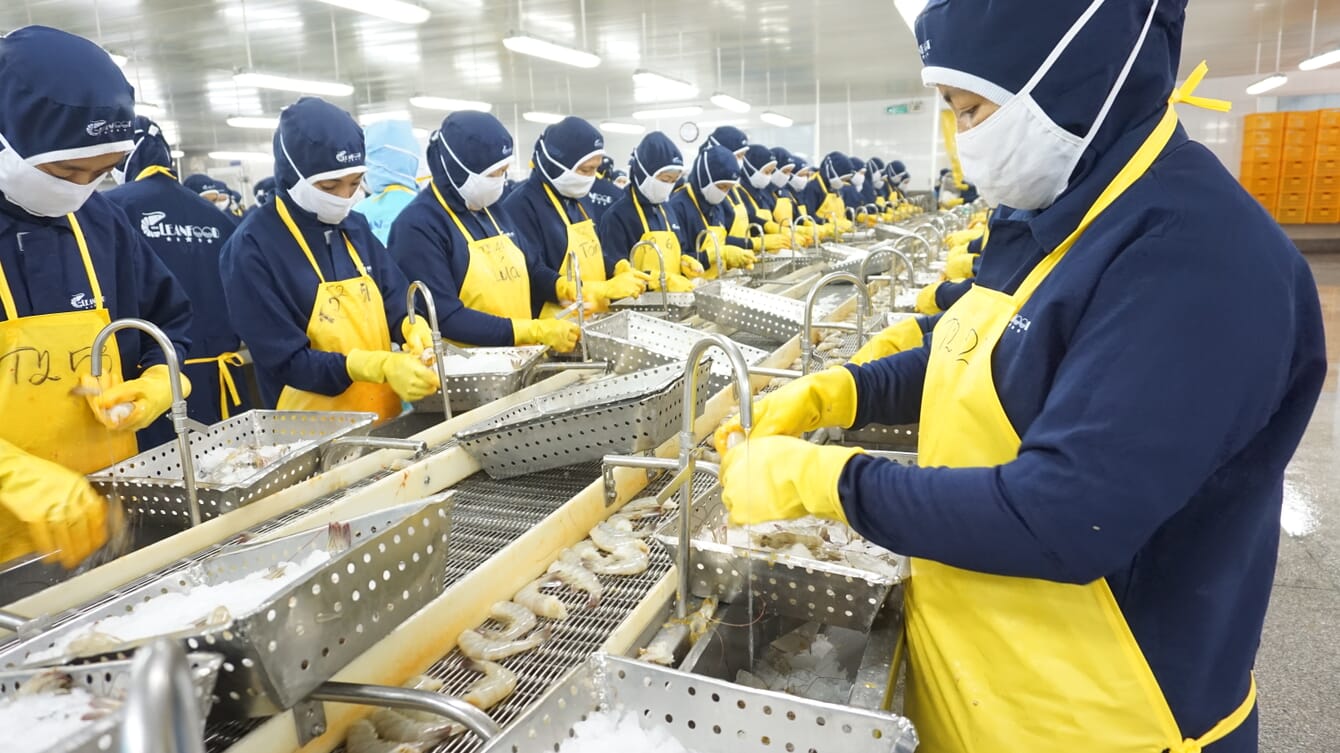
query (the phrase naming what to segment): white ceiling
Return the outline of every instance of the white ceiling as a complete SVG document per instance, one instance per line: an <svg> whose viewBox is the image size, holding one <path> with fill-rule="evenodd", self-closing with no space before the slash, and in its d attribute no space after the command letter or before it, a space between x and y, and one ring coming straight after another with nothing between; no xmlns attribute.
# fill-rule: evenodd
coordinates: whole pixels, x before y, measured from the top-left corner
<svg viewBox="0 0 1340 753"><path fill-rule="evenodd" d="M6 0L0 10L0 30L38 22L81 33L130 58L125 70L141 99L164 106L163 120L175 125L178 146L193 154L218 149L269 151L269 132L231 128L223 122L230 115L273 115L298 95L237 87L230 76L235 68L250 66L257 70L347 82L357 87L353 97L331 99L357 113L408 109L407 98L418 93L483 100L510 126L521 113L532 109L622 120L648 104L635 100L631 72L640 67L696 82L709 109L699 120L744 117L756 125L758 112L773 108L803 123L813 119L817 88L822 103L890 100L923 94L913 40L894 9L893 0L683 0L417 0L434 14L420 26L400 24L307 0ZM1215 76L1254 74L1258 41L1263 43L1262 71L1274 69L1276 30L1283 24L1283 69L1292 71L1309 50L1314 0L1190 0L1183 69L1205 57ZM500 38L513 29L593 50L605 59L599 68L584 70L514 54L502 47ZM1340 42L1340 2L1319 3L1318 48ZM747 117L712 110L705 99L719 89L756 105ZM416 126L432 129L444 113L413 111Z"/></svg>

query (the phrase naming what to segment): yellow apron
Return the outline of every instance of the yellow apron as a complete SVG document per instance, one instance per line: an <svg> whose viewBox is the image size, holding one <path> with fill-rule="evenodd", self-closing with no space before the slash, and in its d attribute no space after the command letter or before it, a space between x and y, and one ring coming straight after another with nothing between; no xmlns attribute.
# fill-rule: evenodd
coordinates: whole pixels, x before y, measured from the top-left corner
<svg viewBox="0 0 1340 753"><path fill-rule="evenodd" d="M497 231L497 235L476 240L466 229L456 214L446 203L435 184L430 184L439 203L455 223L468 245L469 260L466 277L460 284L459 298L466 307L503 318L528 320L532 318L530 285L527 262L523 253L508 236L504 235L489 211L484 210Z"/></svg>
<svg viewBox="0 0 1340 753"><path fill-rule="evenodd" d="M1193 753L1231 733L1249 714L1255 702L1255 682L1239 707L1198 739L1185 739L1105 580L1079 585L977 573L922 559L913 559L906 604L908 669L907 713L917 727L924 753L993 753L1000 750L1039 753ZM992 467L1015 459L1020 443L1000 403L992 378L992 354L1006 327L1097 216L1145 172L1167 143L1178 122L1171 103L1163 120L1089 210L1073 233L1034 269L1013 295L975 285L935 326L922 405L919 462L925 466ZM1215 103L1189 95L1204 74L1203 65L1170 100L1212 107Z"/></svg>
<svg viewBox="0 0 1340 753"><path fill-rule="evenodd" d="M638 242L649 241L657 245L663 255L668 275L682 275L680 268L681 247L678 237L671 228L664 206L655 205L663 220L664 230L651 230L636 193L633 192L633 202L644 231ZM635 268L649 273L653 276L652 284L659 287L660 259L649 249L639 248L635 257L630 258L630 264Z"/></svg>
<svg viewBox="0 0 1340 753"><path fill-rule="evenodd" d="M821 221L839 224L846 222L846 205L839 192L831 192L823 179L821 179L819 185L824 194L824 198L815 214Z"/></svg>
<svg viewBox="0 0 1340 753"><path fill-rule="evenodd" d="M0 417L0 437L29 453L85 474L134 456L138 448L133 432L111 432L98 421L85 398L69 394L80 383L80 375L90 373L91 346L97 334L111 321L80 224L73 213L67 216L87 274L94 305L92 309L20 317L4 271L0 266L0 299L7 320L0 322ZM115 336L107 340L102 362L105 384L109 386L122 382L122 365Z"/></svg>
<svg viewBox="0 0 1340 753"><path fill-rule="evenodd" d="M383 300L376 282L368 274L358 254L347 236L341 233L347 250L359 273L358 277L332 282L326 281L305 239L294 223L282 199L276 196L275 201L279 215L311 265L319 281L306 332L314 350L346 354L353 350L390 351L391 343ZM355 381L346 391L336 396L323 395L285 386L276 402L278 410L337 411L363 411L377 413L381 422L397 416L401 413L401 400L389 385Z"/></svg>
<svg viewBox="0 0 1340 753"><path fill-rule="evenodd" d="M567 245L563 260L558 272L563 279L569 275L569 260L575 253L579 261L582 282L602 282L606 281L605 264L595 225L586 213L585 209L578 203L584 219L574 224L569 219L567 213L548 184L543 187L567 229ZM546 303L542 309L541 317L552 317L558 314L564 307L554 303Z"/></svg>
<svg viewBox="0 0 1340 753"><path fill-rule="evenodd" d="M793 200L788 196L783 195L779 193L773 211L773 219L777 224L785 227L794 219L795 213Z"/></svg>
<svg viewBox="0 0 1340 753"><path fill-rule="evenodd" d="M709 238L698 251L708 257L708 264L705 268L704 279L713 280L721 276L718 267L718 250L723 261L728 233L723 226L710 224L701 207L695 191L690 190L688 194L699 214L703 225L710 235L716 239L714 244ZM743 213L742 209L736 212L733 227L739 225ZM745 223L747 229L747 219Z"/></svg>
<svg viewBox="0 0 1340 753"><path fill-rule="evenodd" d="M728 230L728 235L741 238L747 238L749 234L750 215L748 213L743 200L738 197L746 192L742 187L738 186L727 193L727 200L734 211L731 226Z"/></svg>
<svg viewBox="0 0 1340 753"><path fill-rule="evenodd" d="M215 356L187 359L183 365L215 364L218 371L220 403L220 417L224 420L230 418L229 399L234 407L241 405L241 399L234 380L230 367L240 367L244 365L244 361L239 353L228 351Z"/></svg>

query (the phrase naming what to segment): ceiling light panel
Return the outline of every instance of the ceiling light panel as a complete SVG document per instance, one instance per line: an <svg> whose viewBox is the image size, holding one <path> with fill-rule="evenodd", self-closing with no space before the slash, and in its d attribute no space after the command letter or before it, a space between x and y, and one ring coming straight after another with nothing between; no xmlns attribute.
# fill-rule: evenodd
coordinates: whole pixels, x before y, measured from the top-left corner
<svg viewBox="0 0 1340 753"><path fill-rule="evenodd" d="M471 110L485 112L491 112L493 107L490 103L471 100L442 97L419 95L410 98L409 102L412 106L423 109L441 111L448 111Z"/></svg>
<svg viewBox="0 0 1340 753"><path fill-rule="evenodd" d="M513 52L541 58L580 68L593 68L599 65L601 61L600 57L591 52L559 44L524 34L514 33L503 39L504 46Z"/></svg>
<svg viewBox="0 0 1340 753"><path fill-rule="evenodd" d="M523 114L522 118L530 122L545 124L554 124L560 122L565 116L555 113L540 111L530 111Z"/></svg>
<svg viewBox="0 0 1340 753"><path fill-rule="evenodd" d="M318 0L330 5L400 23L411 24L422 24L430 18L431 13L427 8L402 0Z"/></svg>
<svg viewBox="0 0 1340 753"><path fill-rule="evenodd" d="M238 85L324 96L345 97L353 94L354 88L347 83L299 78L269 73L251 72L241 72L234 75L233 79Z"/></svg>

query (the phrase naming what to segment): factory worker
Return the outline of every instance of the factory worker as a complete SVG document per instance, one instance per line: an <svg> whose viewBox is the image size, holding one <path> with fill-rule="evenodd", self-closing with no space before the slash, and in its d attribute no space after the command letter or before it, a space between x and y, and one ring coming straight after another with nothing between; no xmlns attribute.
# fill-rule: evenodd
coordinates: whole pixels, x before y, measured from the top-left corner
<svg viewBox="0 0 1340 753"><path fill-rule="evenodd" d="M703 275L709 279L720 277L723 262L726 269L751 268L756 260L750 238L730 234L728 230L732 217L728 197L739 186L739 172L734 155L723 146L705 145L695 160L685 187L675 193L670 202L670 211L676 214L681 228L680 237L681 248L696 251L698 261L706 271ZM704 231L708 232L695 250L694 245Z"/></svg>
<svg viewBox="0 0 1340 753"><path fill-rule="evenodd" d="M180 283L196 312L190 327L190 345L183 368L194 388L187 405L189 417L209 426L251 408L246 381L236 379L234 369L242 365L239 338L228 319L223 286L219 270L219 254L236 227L229 218L221 216L214 206L178 182L171 171L170 147L156 123L144 117L136 117L133 135L134 145L121 170L127 181L104 196L122 209L156 255ZM163 416L139 434L140 446L154 447L172 440L174 435L170 420Z"/></svg>
<svg viewBox="0 0 1340 753"><path fill-rule="evenodd" d="M847 207L859 210L863 206L862 191L866 182L866 167L864 159L857 157L849 157L850 165L850 176L846 185L841 192L844 203Z"/></svg>
<svg viewBox="0 0 1340 753"><path fill-rule="evenodd" d="M604 213L617 201L623 196L626 184L626 179L623 186L619 185L617 181L621 174L616 170L614 161L609 156L604 156L596 172L595 180L587 196L589 207L588 212L592 221L598 226Z"/></svg>
<svg viewBox="0 0 1340 753"><path fill-rule="evenodd" d="M508 165L513 159L513 139L496 117L485 113L465 111L449 114L430 140L427 157L433 179L393 224L389 250L409 278L424 281L434 296L441 332L452 341L479 346L544 345L563 353L574 349L581 333L577 324L567 319L537 316L543 303L557 303L563 294L572 295L569 281L564 280L533 251L534 244L520 237L498 205Z"/></svg>
<svg viewBox="0 0 1340 753"><path fill-rule="evenodd" d="M727 235L740 239L750 239L750 247L755 253L765 251L764 242L749 228L750 224L757 221L750 213L741 185L728 192L725 205ZM703 150L713 146L721 146L732 152L736 158L737 166L743 181L745 168L744 157L750 145L747 135L740 129L729 125L716 127L704 144Z"/></svg>
<svg viewBox="0 0 1340 753"><path fill-rule="evenodd" d="M239 222L245 213L245 208L243 202L242 195L237 191L229 187L224 183L224 191L228 198L229 202L227 213L233 216L235 222Z"/></svg>
<svg viewBox="0 0 1340 753"><path fill-rule="evenodd" d="M619 272L628 267L649 272L648 284L653 290L660 287L661 260L651 248L639 247L630 259L630 253L639 242L649 242L657 246L665 260L667 289L671 292L689 292L694 288L690 278L701 276L703 268L692 253L684 253L680 240L682 229L674 212L668 211L668 202L684 171L682 154L669 137L657 130L645 135L633 153L630 164L630 184L626 192L605 214L599 222L598 231L607 270Z"/></svg>
<svg viewBox="0 0 1340 753"><path fill-rule="evenodd" d="M170 408L171 386L164 354L152 339L135 330L124 330L107 342L101 384L91 383L89 349L98 332L113 319L140 318L158 325L182 358L189 344L191 307L181 287L120 210L95 190L104 176L118 166L133 146L134 90L104 50L86 39L51 28L30 25L0 37L0 315L0 352L6 353L0 394L0 563L34 552L52 554L64 567L74 567L107 539L104 503L83 476L137 453L135 433ZM0 579L6 601L15 575Z"/></svg>
<svg viewBox="0 0 1340 753"><path fill-rule="evenodd" d="M596 171L604 157L604 141L599 131L587 121L571 116L547 127L536 142L532 158L535 168L527 181L516 189L502 204L503 210L521 235L532 246L527 250L541 259L546 268L558 270L558 300L575 301L577 288L572 280L572 260L575 256L583 283L582 296L601 309L607 308L608 301L639 296L645 289L646 274L629 269L616 273L607 269L587 197L595 180ZM562 307L557 303L546 303L540 317L554 317Z"/></svg>
<svg viewBox="0 0 1340 753"><path fill-rule="evenodd" d="M262 179L255 184L254 190L255 206L259 207L267 205L273 201L276 189L275 179L271 176Z"/></svg>
<svg viewBox="0 0 1340 753"><path fill-rule="evenodd" d="M774 252L790 247L790 238L782 230L774 215L777 200L772 181L774 176L779 170L779 163L769 148L754 143L748 147L742 162L743 168L738 195L743 199L742 205L750 223L760 225L763 229L763 251Z"/></svg>
<svg viewBox="0 0 1340 753"><path fill-rule="evenodd" d="M908 713L929 753L966 751L1248 753L1258 750L1253 667L1276 564L1284 471L1303 433L1325 378L1326 352L1316 285L1305 261L1278 226L1208 151L1178 126L1174 105L1224 107L1194 96L1203 65L1176 86L1186 2L999 2L983 5L934 0L915 21L927 84L936 85L957 117L962 168L989 201L1018 208L1009 222L996 222L974 287L938 320L930 346L799 380L757 404L754 437L723 458L724 499L738 522L790 517L806 511L843 519L876 544L912 557L907 601ZM920 419L919 467L896 466L853 449L818 447L784 436L823 425L901 424Z"/></svg>
<svg viewBox="0 0 1340 753"><path fill-rule="evenodd" d="M251 350L262 404L282 410L370 411L384 421L400 414L403 400L413 402L438 390L438 375L419 358L432 341L427 322L420 316L411 327L405 304L407 280L372 233L363 214L352 213L365 172L363 132L349 113L319 98L305 96L283 110L273 140L277 192L274 202L257 210L225 245L220 263L232 324ZM392 352L392 341L403 344L408 352Z"/></svg>
<svg viewBox="0 0 1340 753"><path fill-rule="evenodd" d="M846 217L846 204L841 193L847 182L852 176L851 161L847 156L839 152L831 152L822 159L814 176L808 181L802 194L806 212L823 226L823 237L833 238L835 231L846 232L851 229L851 223Z"/></svg>
<svg viewBox="0 0 1340 753"><path fill-rule="evenodd" d="M354 210L365 216L373 233L381 243L387 244L392 223L403 209L412 201L418 191L416 176L419 166L419 147L410 122L406 120L385 120L369 124L364 131L367 171L363 180L370 195L355 205Z"/></svg>
<svg viewBox="0 0 1340 753"><path fill-rule="evenodd" d="M220 211L226 211L227 205L227 196L222 193L220 182L203 173L197 173L187 176L182 182L184 186L212 204Z"/></svg>
<svg viewBox="0 0 1340 753"><path fill-rule="evenodd" d="M878 205L876 200L878 196L882 195L887 183L887 177L885 173L886 166L883 160L877 157L873 157L865 162L867 176L859 192L861 201L863 206Z"/></svg>

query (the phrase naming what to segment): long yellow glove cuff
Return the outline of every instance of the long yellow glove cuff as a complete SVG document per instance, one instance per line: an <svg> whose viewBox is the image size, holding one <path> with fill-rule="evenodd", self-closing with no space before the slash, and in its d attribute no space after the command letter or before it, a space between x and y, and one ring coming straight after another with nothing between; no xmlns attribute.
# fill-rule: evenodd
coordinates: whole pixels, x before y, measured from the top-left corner
<svg viewBox="0 0 1340 753"><path fill-rule="evenodd" d="M426 317L422 316L416 316L413 324L411 326L408 316L401 321L401 332L404 338L406 351L419 358L426 351L431 352L432 344L432 329Z"/></svg>
<svg viewBox="0 0 1340 753"><path fill-rule="evenodd" d="M777 234L781 232L780 226L777 222L769 220L763 223L764 234Z"/></svg>
<svg viewBox="0 0 1340 753"><path fill-rule="evenodd" d="M937 281L922 288L917 295L915 306L918 313L925 315L932 315L940 313L941 311L936 300L936 293L943 281Z"/></svg>
<svg viewBox="0 0 1340 753"><path fill-rule="evenodd" d="M73 568L104 544L107 539L106 521L107 503L92 488L85 477L60 465L29 454L11 444L0 440L0 562L33 553L49 553L48 561L57 561L66 568Z"/></svg>
<svg viewBox="0 0 1340 753"><path fill-rule="evenodd" d="M971 254L965 253L949 258L946 264L944 275L951 280L963 280L973 277L973 264L977 258L977 254Z"/></svg>
<svg viewBox="0 0 1340 753"><path fill-rule="evenodd" d="M99 422L112 431L132 432L144 429L170 408L172 399L170 373L166 365L160 364L147 368L140 377L104 389L100 385L106 383L106 376L100 381L87 374L80 379L85 390L89 404ZM183 397L189 397L191 390L190 380L183 374L180 378Z"/></svg>
<svg viewBox="0 0 1340 753"><path fill-rule="evenodd" d="M962 245L966 245L972 241L982 236L984 232L984 227L971 227L967 229L950 233L945 239L946 244L951 247Z"/></svg>
<svg viewBox="0 0 1340 753"><path fill-rule="evenodd" d="M877 334L861 347L851 359L850 364L861 365L884 358L894 354L919 347L924 343L924 336L919 318L912 317L891 325Z"/></svg>
<svg viewBox="0 0 1340 753"><path fill-rule="evenodd" d="M727 246L723 248L723 256L728 269L737 269L741 268L752 269L756 261L756 256L752 251L734 246Z"/></svg>
<svg viewBox="0 0 1340 753"><path fill-rule="evenodd" d="M560 302L576 302L576 286L574 282L566 277L560 276L557 280L555 286L556 299ZM583 288L583 292L589 298L590 294L587 292L585 282Z"/></svg>
<svg viewBox="0 0 1340 753"><path fill-rule="evenodd" d="M851 458L864 452L859 448L814 445L798 438L775 436L751 439L724 453L721 468L722 497L733 525L745 525L777 520L795 519L808 515L847 523L846 516L838 492L838 483L845 466Z"/></svg>
<svg viewBox="0 0 1340 753"><path fill-rule="evenodd" d="M571 352L576 346L580 337L580 329L578 325L565 319L512 319L512 323L515 345L543 345L561 353Z"/></svg>
<svg viewBox="0 0 1340 753"><path fill-rule="evenodd" d="M790 239L789 235L781 233L771 233L763 236L764 248L765 252L775 253L783 249L790 248Z"/></svg>
<svg viewBox="0 0 1340 753"><path fill-rule="evenodd" d="M411 402L421 400L439 389L440 382L436 371L422 363L418 357L407 353L394 353L386 351L352 350L346 356L346 371L354 381L370 383L386 383L401 399Z"/></svg>
<svg viewBox="0 0 1340 753"><path fill-rule="evenodd" d="M848 369L838 366L795 380L752 404L752 438L780 435L795 436L824 427L850 428L855 419L857 408L857 391L854 377ZM720 425L713 436L717 451L723 454L730 445L732 434L744 435L738 415Z"/></svg>

